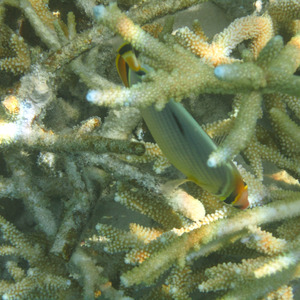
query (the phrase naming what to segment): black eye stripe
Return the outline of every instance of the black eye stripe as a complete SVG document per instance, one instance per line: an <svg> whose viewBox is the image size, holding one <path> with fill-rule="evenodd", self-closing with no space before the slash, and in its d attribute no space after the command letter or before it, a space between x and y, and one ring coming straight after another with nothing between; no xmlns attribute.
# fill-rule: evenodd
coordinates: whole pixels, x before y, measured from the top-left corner
<svg viewBox="0 0 300 300"><path fill-rule="evenodd" d="M119 54L122 55L126 53L127 52L132 51L132 47L131 44L126 44L121 48L119 50Z"/></svg>
<svg viewBox="0 0 300 300"><path fill-rule="evenodd" d="M235 190L224 200L225 203L230 204L233 202L234 202L235 199L237 195L237 194Z"/></svg>
<svg viewBox="0 0 300 300"><path fill-rule="evenodd" d="M230 204L235 201L235 200L238 195L236 190L232 190L234 191L224 200L225 203ZM243 182L244 183L244 187L247 185L245 184L247 183Z"/></svg>

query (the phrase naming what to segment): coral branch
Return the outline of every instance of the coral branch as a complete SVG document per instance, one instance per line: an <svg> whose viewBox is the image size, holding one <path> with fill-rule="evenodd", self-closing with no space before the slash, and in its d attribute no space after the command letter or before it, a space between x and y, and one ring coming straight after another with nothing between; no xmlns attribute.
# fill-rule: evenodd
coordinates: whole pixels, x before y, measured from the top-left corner
<svg viewBox="0 0 300 300"><path fill-rule="evenodd" d="M1 0L0 5L0 166L0 296L4 299L144 299L251 299L299 299L300 252L300 182L300 76L300 7L299 0L231 1L181 0L152 1L134 0L103 1L23 0ZM205 155L210 167L233 163L247 186L249 209L242 211L229 205L195 184L173 167L155 141L142 120L143 109L151 105L161 111L171 99L180 103L217 144L216 151ZM123 63L133 52L146 74L128 69ZM170 130L179 130L184 137L194 137L177 118ZM193 155L195 161L208 149L202 144ZM117 73L128 78L129 88L123 88ZM216 181L209 178L209 168L202 175L212 187ZM133 48L124 53L121 38ZM173 150L175 163L180 154L178 144ZM238 185L230 197L239 197L240 189ZM217 177L227 182L227 175L219 173ZM201 16L198 21L191 19L194 13ZM137 75L139 83L134 84Z"/></svg>

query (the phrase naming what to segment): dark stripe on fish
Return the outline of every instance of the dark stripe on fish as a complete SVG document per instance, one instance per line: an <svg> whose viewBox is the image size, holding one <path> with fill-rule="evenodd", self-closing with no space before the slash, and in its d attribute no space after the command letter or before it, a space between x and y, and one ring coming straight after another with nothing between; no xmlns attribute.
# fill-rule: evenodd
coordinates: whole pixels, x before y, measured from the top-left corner
<svg viewBox="0 0 300 300"><path fill-rule="evenodd" d="M125 44L124 46L119 49L119 51L118 51L121 56L127 52L131 51L133 50L131 44Z"/></svg>
<svg viewBox="0 0 300 300"><path fill-rule="evenodd" d="M176 115L172 112L172 115L175 121L178 128L182 134L183 135L184 135L184 131L181 124L178 119Z"/></svg>
<svg viewBox="0 0 300 300"><path fill-rule="evenodd" d="M235 190L233 190L231 194L224 200L225 203L230 204L236 199L237 194Z"/></svg>

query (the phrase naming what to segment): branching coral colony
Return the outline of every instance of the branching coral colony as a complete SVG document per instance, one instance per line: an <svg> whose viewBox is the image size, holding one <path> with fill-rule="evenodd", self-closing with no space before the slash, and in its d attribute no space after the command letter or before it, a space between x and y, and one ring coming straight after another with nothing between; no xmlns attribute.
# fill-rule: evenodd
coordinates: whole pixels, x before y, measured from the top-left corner
<svg viewBox="0 0 300 300"><path fill-rule="evenodd" d="M152 21L156 18L169 15L205 1L186 0L174 1L118 1L119 7L111 1L81 0L68 5L65 1L23 0L1 0L0 5L0 198L1 266L0 293L3 299L198 299L289 299L299 298L300 257L300 126L300 80L297 72L300 62L300 0L252 1L254 13L237 19L210 40L201 28L201 18L191 27L172 29L172 18L166 17L164 26ZM240 163L238 168L249 188L250 208L244 212L224 204L191 182L175 188L174 178L181 177L169 164L156 144L151 143L140 122L139 108L154 104L160 110L171 97L178 101L192 96L191 114L197 116L204 108L206 94L217 94L220 105L227 99L226 94L233 95L232 110L227 118L214 117L213 122L202 125L209 135L224 140L207 161L211 167L236 158ZM142 82L127 89L118 84L114 61L114 34L118 34L139 52L139 59L154 68ZM124 213L128 219L125 229L117 222L122 219L122 204L137 214ZM87 94L90 101L103 107L99 109L85 100Z"/></svg>

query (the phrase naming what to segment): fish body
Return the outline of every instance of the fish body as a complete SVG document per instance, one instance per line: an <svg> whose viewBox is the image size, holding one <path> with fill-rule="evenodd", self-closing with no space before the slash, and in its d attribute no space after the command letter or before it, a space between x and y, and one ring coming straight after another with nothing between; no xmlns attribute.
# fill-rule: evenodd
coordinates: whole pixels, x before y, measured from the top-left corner
<svg viewBox="0 0 300 300"><path fill-rule="evenodd" d="M171 98L162 111L157 111L154 105L148 107L141 110L142 116L154 139L170 162L190 180L194 182L209 192L217 196L226 202L243 209L248 208L248 194L247 187L244 183L240 174L236 167L231 161L214 168L210 167L206 164L210 154L217 149L217 146L190 114L181 104L176 102ZM134 84L141 81L142 76L148 72L149 68L146 66L137 66L136 62L138 62L132 49L126 44L120 47L118 56L116 62L119 74L125 86L129 87ZM131 67L132 60L135 65Z"/></svg>

